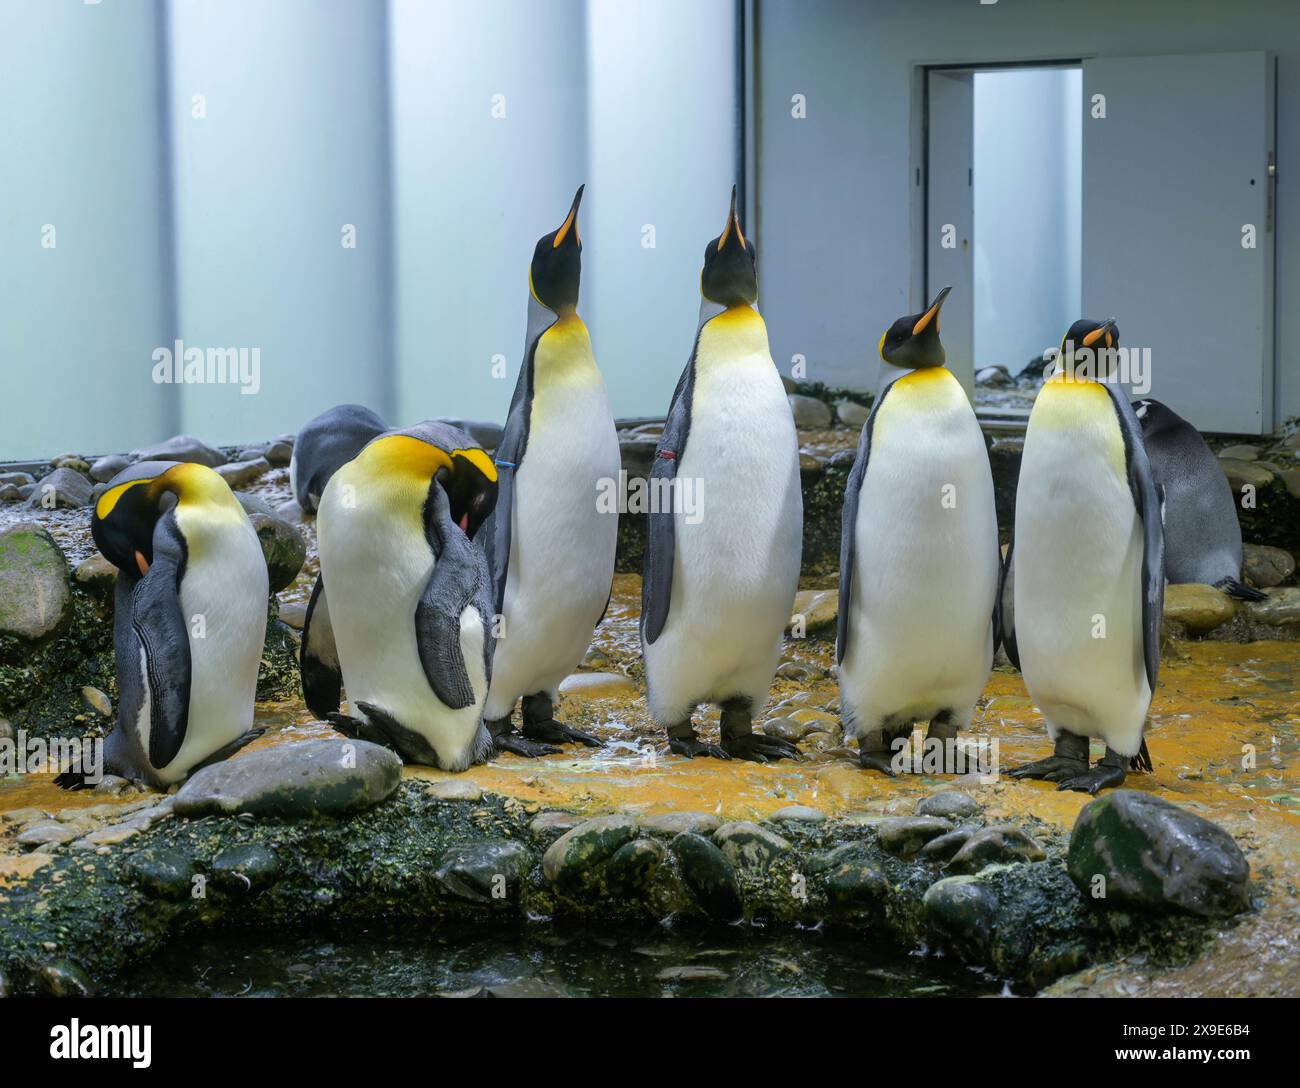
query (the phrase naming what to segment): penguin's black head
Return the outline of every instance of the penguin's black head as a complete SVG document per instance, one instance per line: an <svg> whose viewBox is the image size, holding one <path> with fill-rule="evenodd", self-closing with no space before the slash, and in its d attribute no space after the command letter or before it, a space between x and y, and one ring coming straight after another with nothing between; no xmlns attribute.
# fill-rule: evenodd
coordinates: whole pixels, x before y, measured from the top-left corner
<svg viewBox="0 0 1300 1088"><path fill-rule="evenodd" d="M101 553L118 568L133 576L144 576L153 560L152 546L154 530L160 517L176 503L176 494L159 483L162 477L177 466L177 462L151 461L130 466L112 478L93 509L91 525L92 536Z"/></svg>
<svg viewBox="0 0 1300 1088"><path fill-rule="evenodd" d="M1063 338L1058 366L1072 376L1082 379L1104 379L1112 373L1116 364L1115 351L1120 345L1119 331L1114 318L1109 318L1102 321L1081 318L1073 323Z"/></svg>
<svg viewBox="0 0 1300 1088"><path fill-rule="evenodd" d="M882 337L879 348L882 360L891 365L906 369L917 369L944 366L946 357L939 335L939 312L952 288L946 285L938 294L928 309L921 313L903 317L894 322Z"/></svg>
<svg viewBox="0 0 1300 1088"><path fill-rule="evenodd" d="M579 186L566 219L558 229L542 237L537 243L530 267L530 289L540 303L557 314L569 313L575 309L578 301L581 266L581 244L578 227L578 212L585 186Z"/></svg>
<svg viewBox="0 0 1300 1088"><path fill-rule="evenodd" d="M437 479L448 495L452 520L472 539L495 506L498 488L497 471L490 457L480 448L455 450L451 453L452 468L439 471Z"/></svg>
<svg viewBox="0 0 1300 1088"><path fill-rule="evenodd" d="M737 189L733 186L729 213L722 234L707 245L701 277L701 290L704 297L710 301L726 307L755 304L758 296L755 262L756 256L754 245L744 237L737 211Z"/></svg>

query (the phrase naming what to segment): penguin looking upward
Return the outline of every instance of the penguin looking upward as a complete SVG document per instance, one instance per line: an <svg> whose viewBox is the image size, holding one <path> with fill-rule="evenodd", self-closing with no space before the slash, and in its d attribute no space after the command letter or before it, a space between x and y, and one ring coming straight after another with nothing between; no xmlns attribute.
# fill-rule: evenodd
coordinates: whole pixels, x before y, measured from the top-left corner
<svg viewBox="0 0 1300 1088"><path fill-rule="evenodd" d="M495 609L501 620L485 716L497 750L530 757L556 752L563 743L601 744L597 738L554 720L559 683L578 665L606 608L611 592L618 527L618 510L603 510L597 500L603 481L618 481L621 463L616 430L586 326L577 313L581 265L578 213L584 189L579 187L563 225L538 240L531 263L528 327L523 362L496 459L500 480L497 507L484 532L491 562ZM514 707L522 697L522 735L511 726Z"/></svg>
<svg viewBox="0 0 1300 1088"><path fill-rule="evenodd" d="M702 300L694 348L675 391L653 464L652 480L665 480L658 493L676 496L669 509L651 509L645 562L641 631L651 713L667 732L671 751L690 757L741 758L761 762L799 756L793 743L752 732L752 720L765 703L780 656L783 631L790 617L800 569L802 524L798 442L790 406L770 353L765 324L756 309L755 247L743 235L734 190L722 235L707 244L701 281ZM690 718L696 706L705 700L721 707L720 744L698 739ZM692 485L696 509L687 509L684 484Z"/></svg>
<svg viewBox="0 0 1300 1088"><path fill-rule="evenodd" d="M268 574L261 546L246 513L220 474L202 465L155 461L134 464L111 479L92 511L92 536L103 555L118 568L115 591L114 646L119 697L117 724L105 741L104 771L162 789L179 782L203 766L229 757L263 732L253 729L255 691L267 620ZM67 773L56 779L64 789L86 786L85 774Z"/></svg>
<svg viewBox="0 0 1300 1088"><path fill-rule="evenodd" d="M1009 657L1020 669L1033 702L1042 710L1056 754L1010 771L1012 776L1044 779L1058 783L1058 788L1090 792L1122 784L1130 766L1152 769L1144 737L1145 719L1157 681L1164 585L1164 540L1160 497L1143 442L1141 427L1123 390L1111 377L1111 352L1119 346L1119 333L1114 320L1075 322L1065 336L1057 368L1038 393L1027 425L1017 491L1014 544L1008 551L1004 575L1014 607L1013 619L1003 607L1002 625ZM1089 769L1089 738L1102 738L1107 750L1097 766Z"/></svg>
<svg viewBox="0 0 1300 1088"><path fill-rule="evenodd" d="M919 721L929 721L928 738L951 739L967 725L990 671L994 648L993 620L1000 564L992 475L982 432L964 389L944 365L945 355L939 336L939 312L951 288L945 287L926 311L899 319L883 334L879 351L886 364L908 370L884 389L863 427L857 457L846 484L843 508L837 655L846 734L858 737L861 765L891 774L891 747Z"/></svg>
<svg viewBox="0 0 1300 1088"><path fill-rule="evenodd" d="M347 735L386 745L410 762L458 771L485 758L492 746L481 720L492 664L490 581L485 554L471 542L495 502L497 474L489 456L464 432L433 420L380 435L332 476L322 496L317 525L321 570L309 606L301 644L302 681L308 709ZM352 714L339 713L341 688L345 686Z"/></svg>
<svg viewBox="0 0 1300 1088"><path fill-rule="evenodd" d="M1197 583L1212 585L1239 600L1264 600L1265 595L1242 581L1242 538L1234 494L1219 461L1195 427L1158 400L1146 399L1134 403L1155 481L1164 495L1166 577L1170 584Z"/></svg>

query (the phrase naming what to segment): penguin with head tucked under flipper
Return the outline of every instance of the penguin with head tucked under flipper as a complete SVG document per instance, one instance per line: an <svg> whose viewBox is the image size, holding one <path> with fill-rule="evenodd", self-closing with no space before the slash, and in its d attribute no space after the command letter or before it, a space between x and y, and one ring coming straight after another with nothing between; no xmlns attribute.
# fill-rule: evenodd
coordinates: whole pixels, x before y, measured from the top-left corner
<svg viewBox="0 0 1300 1088"><path fill-rule="evenodd" d="M701 282L702 302L693 351L676 388L652 468L651 485L660 499L651 509L644 571L641 631L651 713L668 734L670 750L682 755L765 761L799 756L797 748L786 740L753 733L752 720L765 703L780 656L783 630L789 621L800 570L802 521L798 442L790 406L770 352L765 324L755 307L757 292L754 245L742 234L734 191L722 234L706 246ZM698 739L690 718L697 704L707 701L721 706L720 744Z"/></svg>
<svg viewBox="0 0 1300 1088"><path fill-rule="evenodd" d="M118 567L115 595L114 643L119 694L118 723L105 742L104 771L161 788L180 782L200 767L228 757L262 733L253 728L255 690L265 634L269 582L263 551L246 513L222 477L203 465L142 461L111 479L92 512L92 536L103 555ZM59 784L72 789L86 784L85 774L60 775Z"/></svg>
<svg viewBox="0 0 1300 1088"><path fill-rule="evenodd" d="M361 405L345 404L328 409L305 424L295 439L290 466L290 490L304 512L310 514L316 511L328 480L338 468L355 457L366 444L388 428L376 413Z"/></svg>
<svg viewBox="0 0 1300 1088"><path fill-rule="evenodd" d="M1239 600L1264 600L1265 595L1242 581L1242 535L1232 488L1218 459L1193 425L1158 400L1144 399L1133 403L1155 480L1164 497L1165 556L1167 581L1172 584L1197 583L1212 585Z"/></svg>
<svg viewBox="0 0 1300 1088"><path fill-rule="evenodd" d="M1075 322L1065 336L1056 369L1037 395L1027 426L1017 490L1014 545L1005 560L1015 615L1002 618L1007 647L1055 743L1055 755L1012 770L1010 775L1056 781L1058 788L1090 792L1122 784L1130 766L1152 769L1144 737L1146 716L1157 681L1164 586L1164 538L1160 497L1133 408L1112 373L1120 333L1112 320ZM1106 755L1089 769L1089 738L1104 740Z"/></svg>
<svg viewBox="0 0 1300 1088"><path fill-rule="evenodd" d="M908 371L889 384L874 405L862 432L857 457L847 480L843 507L837 654L846 735L858 737L861 765L892 774L891 748L919 721L929 721L928 738L948 741L967 725L990 671L994 647L993 619L1000 563L992 474L981 429L965 392L946 366L939 334L939 312L951 288L944 288L926 311L899 319L882 336L879 353L886 363Z"/></svg>
<svg viewBox="0 0 1300 1088"><path fill-rule="evenodd" d="M481 720L492 664L490 579L485 554L472 540L496 501L497 474L490 457L463 431L435 421L383 433L333 474L322 495L317 524L321 571L310 602L301 645L302 680L308 708L346 734L387 745L408 761L458 771L485 757L492 747ZM340 713L340 694L345 687L352 714Z"/></svg>
<svg viewBox="0 0 1300 1088"><path fill-rule="evenodd" d="M580 662L609 601L614 570L618 523L617 503L600 503L601 491L618 483L621 462L616 430L587 329L577 312L581 264L578 212L584 189L579 188L563 225L537 241L530 268L529 317L524 359L496 460L500 478L498 502L484 534L492 564L495 609L501 618L485 717L497 749L529 757L552 753L565 742L599 745L599 739L554 720L559 684ZM516 702L522 698L522 736L510 723Z"/></svg>

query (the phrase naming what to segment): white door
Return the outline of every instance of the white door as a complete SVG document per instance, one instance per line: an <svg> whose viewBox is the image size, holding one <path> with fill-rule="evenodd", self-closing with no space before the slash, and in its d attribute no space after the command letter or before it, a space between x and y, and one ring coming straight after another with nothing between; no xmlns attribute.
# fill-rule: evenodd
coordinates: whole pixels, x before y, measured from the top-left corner
<svg viewBox="0 0 1300 1088"><path fill-rule="evenodd" d="M1117 319L1124 347L1150 349L1151 394L1204 430L1256 434L1272 430L1274 193L1273 58L1257 52L1094 59L1083 61L1082 316Z"/></svg>

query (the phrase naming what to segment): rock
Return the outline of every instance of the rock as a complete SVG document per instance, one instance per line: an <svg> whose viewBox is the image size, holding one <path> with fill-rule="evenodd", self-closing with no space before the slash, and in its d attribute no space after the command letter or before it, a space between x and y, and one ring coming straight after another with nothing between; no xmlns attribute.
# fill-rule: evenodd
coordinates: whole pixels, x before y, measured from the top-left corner
<svg viewBox="0 0 1300 1088"><path fill-rule="evenodd" d="M870 408L849 400L841 400L835 404L835 412L839 422L848 427L859 430L864 426L870 414Z"/></svg>
<svg viewBox="0 0 1300 1088"><path fill-rule="evenodd" d="M975 382L979 385L996 388L1005 388L1014 384L1014 380L1006 368L998 364L981 368L975 374Z"/></svg>
<svg viewBox="0 0 1300 1088"><path fill-rule="evenodd" d="M1249 619L1254 623L1273 626L1289 627L1300 626L1300 588L1274 588L1266 591L1266 600L1257 602L1248 602L1245 606Z"/></svg>
<svg viewBox="0 0 1300 1088"><path fill-rule="evenodd" d="M1190 633L1199 634L1207 632L1231 620L1236 612L1236 605L1233 600L1221 591L1211 586L1192 583L1167 585L1165 592L1163 619L1183 624Z"/></svg>
<svg viewBox="0 0 1300 1088"><path fill-rule="evenodd" d="M175 815L190 818L241 813L290 819L343 815L366 809L386 799L397 789L401 775L401 760L393 751L365 741L324 739L295 743L247 753L199 770L177 793L174 808Z"/></svg>
<svg viewBox="0 0 1300 1088"><path fill-rule="evenodd" d="M1218 456L1222 459L1234 459L1249 462L1257 461L1261 451L1259 446L1251 444L1236 444L1225 447L1219 451Z"/></svg>
<svg viewBox="0 0 1300 1088"><path fill-rule="evenodd" d="M1293 498L1300 499L1300 468L1285 470L1279 474L1288 492Z"/></svg>
<svg viewBox="0 0 1300 1088"><path fill-rule="evenodd" d="M255 496L237 494L236 497L244 508L259 539L267 565L270 593L277 593L292 584L301 570L306 558L306 544L297 527L277 514L268 513L268 506Z"/></svg>
<svg viewBox="0 0 1300 1088"><path fill-rule="evenodd" d="M769 720L763 723L762 730L767 735L794 743L798 743L806 735L808 728L805 723L798 722L792 719L783 717Z"/></svg>
<svg viewBox="0 0 1300 1088"><path fill-rule="evenodd" d="M815 455L810 453L803 452L799 453L799 468L803 483L807 485L812 483L819 478L824 470L824 462Z"/></svg>
<svg viewBox="0 0 1300 1088"><path fill-rule="evenodd" d="M107 598L114 590L117 574L117 568L99 552L95 553L77 565L73 576L76 582L101 598Z"/></svg>
<svg viewBox="0 0 1300 1088"><path fill-rule="evenodd" d="M1046 856L1041 846L1020 828L1010 825L993 825L973 832L967 841L949 862L949 868L956 872L975 873L993 863L1035 862L1043 860Z"/></svg>
<svg viewBox="0 0 1300 1088"><path fill-rule="evenodd" d="M782 808L771 814L770 819L775 822L782 823L824 823L827 819L826 814L821 810L813 807L801 805L791 805Z"/></svg>
<svg viewBox="0 0 1300 1088"><path fill-rule="evenodd" d="M744 821L725 823L713 834L713 839L732 864L743 869L766 870L773 860L790 849L791 845L787 840L755 823Z"/></svg>
<svg viewBox="0 0 1300 1088"><path fill-rule="evenodd" d="M815 666L799 662L784 662L778 668L776 674L779 678L803 683L822 678L823 670Z"/></svg>
<svg viewBox="0 0 1300 1088"><path fill-rule="evenodd" d="M226 463L227 459L225 455L194 437L189 435L178 435L157 444L132 451L128 457L133 463L142 461L159 460L201 464L211 468L215 468Z"/></svg>
<svg viewBox="0 0 1300 1088"><path fill-rule="evenodd" d="M952 830L954 826L949 820L935 816L905 816L886 819L876 826L880 846L888 852L905 857L915 854L929 841Z"/></svg>
<svg viewBox="0 0 1300 1088"><path fill-rule="evenodd" d="M87 506L91 502L92 485L86 477L70 468L58 468L37 483L27 499L27 507L48 510L58 508L79 508Z"/></svg>
<svg viewBox="0 0 1300 1088"><path fill-rule="evenodd" d="M258 843L250 843L230 847L218 854L211 866L213 881L219 887L227 891L260 892L274 884L280 873L280 864L276 855L270 848Z"/></svg>
<svg viewBox="0 0 1300 1088"><path fill-rule="evenodd" d="M791 631L797 619L802 616L804 633L827 630L835 625L838 615L838 590L797 591L792 611L791 623L787 625L787 632Z"/></svg>
<svg viewBox="0 0 1300 1088"><path fill-rule="evenodd" d="M1201 817L1162 799L1135 790L1115 790L1083 807L1072 830L1067 863L1068 873L1087 901L1104 909L1189 913L1204 917L1225 918L1250 908L1248 887L1249 867L1242 852L1228 832ZM1096 877L1104 877L1104 896L1097 896Z"/></svg>
<svg viewBox="0 0 1300 1088"><path fill-rule="evenodd" d="M21 489L15 485L5 484L0 484L0 502L8 503L21 501L24 497Z"/></svg>
<svg viewBox="0 0 1300 1088"><path fill-rule="evenodd" d="M278 440L269 444L264 451L264 456L272 467L284 467L289 465L292 459L293 447L291 442Z"/></svg>
<svg viewBox="0 0 1300 1088"><path fill-rule="evenodd" d="M610 815L588 820L567 831L549 847L543 857L542 868L546 879L563 889L573 891L592 883L591 870L602 866L622 846L636 837L638 826L635 820L623 815Z"/></svg>
<svg viewBox="0 0 1300 1088"><path fill-rule="evenodd" d="M611 889L626 896L638 895L645 890L664 859L665 853L663 846L653 839L638 838L619 848L611 857L607 866L606 875Z"/></svg>
<svg viewBox="0 0 1300 1088"><path fill-rule="evenodd" d="M0 487L11 486L16 489L25 486L33 485L36 479L29 473L22 471L16 471L14 472L0 472Z"/></svg>
<svg viewBox="0 0 1300 1088"><path fill-rule="evenodd" d="M532 855L526 847L516 841L502 841L475 843L449 848L440 855L434 874L440 886L454 898L481 904L500 903L504 905L518 900L520 890L532 863Z"/></svg>
<svg viewBox="0 0 1300 1088"><path fill-rule="evenodd" d="M1266 468L1254 463L1234 458L1220 458L1220 464L1234 492L1234 497L1239 500L1242 492L1242 488L1249 485L1257 490L1266 487L1274 478L1273 473Z"/></svg>
<svg viewBox="0 0 1300 1088"><path fill-rule="evenodd" d="M87 685L82 687L81 696L86 705L102 718L111 718L113 711L111 700L103 691L95 687Z"/></svg>
<svg viewBox="0 0 1300 1088"><path fill-rule="evenodd" d="M13 634L29 640L39 639L55 630L62 620L70 600L69 572L67 562L59 546L44 528L35 524L23 523L0 531L0 634Z"/></svg>
<svg viewBox="0 0 1300 1088"><path fill-rule="evenodd" d="M90 478L97 483L106 483L124 469L130 465L131 461L125 455L113 454L98 459L90 466L89 471Z"/></svg>
<svg viewBox="0 0 1300 1088"><path fill-rule="evenodd" d="M635 682L621 674L605 672L571 674L561 682L559 689L561 695L581 699L593 699L635 694L636 690Z"/></svg>
<svg viewBox="0 0 1300 1088"><path fill-rule="evenodd" d="M796 427L801 430L824 430L832 425L832 413L830 407L820 399L791 392L787 397Z"/></svg>
<svg viewBox="0 0 1300 1088"><path fill-rule="evenodd" d="M932 839L921 848L919 856L926 860L936 862L946 862L959 852L978 828L971 826L960 826L952 831Z"/></svg>
<svg viewBox="0 0 1300 1088"><path fill-rule="evenodd" d="M78 837L78 831L58 822L49 822L32 824L23 830L16 838L16 844L26 847L57 845L69 842Z"/></svg>
<svg viewBox="0 0 1300 1088"><path fill-rule="evenodd" d="M671 838L684 832L696 833L702 836L709 836L722 824L718 816L708 813L683 811L642 818L641 823L642 829L651 833Z"/></svg>
<svg viewBox="0 0 1300 1088"><path fill-rule="evenodd" d="M890 881L876 863L870 859L858 844L851 844L831 853L833 867L827 875L825 886L827 896L831 906L841 911L881 910L889 895Z"/></svg>
<svg viewBox="0 0 1300 1088"><path fill-rule="evenodd" d="M583 821L582 817L570 812L558 811L540 813L530 824L530 831L536 837L544 837L555 832L566 832L576 827Z"/></svg>
<svg viewBox="0 0 1300 1088"><path fill-rule="evenodd" d="M297 601L280 603L278 611L279 619L293 629L301 631L305 627L308 604Z"/></svg>
<svg viewBox="0 0 1300 1088"><path fill-rule="evenodd" d="M308 516L298 504L296 500L291 500L278 504L274 509L275 516L289 524L299 526L307 524Z"/></svg>
<svg viewBox="0 0 1300 1088"><path fill-rule="evenodd" d="M237 490L247 486L270 470L271 465L263 456L252 460L241 461L218 465L216 470L233 490Z"/></svg>
<svg viewBox="0 0 1300 1088"><path fill-rule="evenodd" d="M695 833L684 832L672 840L672 849L678 860L684 881L698 905L709 917L719 921L734 921L743 915L743 901L735 868L727 856L710 841Z"/></svg>
<svg viewBox="0 0 1300 1088"><path fill-rule="evenodd" d="M117 775L106 774L94 785L93 792L97 795L117 797L134 791L134 786L128 779Z"/></svg>
<svg viewBox="0 0 1300 1088"><path fill-rule="evenodd" d="M433 783L425 791L426 795L434 799L444 801L477 802L482 799L484 792L482 788L475 783L461 779L450 779Z"/></svg>
<svg viewBox="0 0 1300 1088"><path fill-rule="evenodd" d="M1294 574L1296 566L1295 558L1288 552L1280 548L1249 544L1243 544L1243 570L1251 584L1262 589L1279 586Z"/></svg>
<svg viewBox="0 0 1300 1088"><path fill-rule="evenodd" d="M964 819L977 815L981 809L978 803L966 793L955 790L944 790L919 799L914 812L919 816L931 816L952 819Z"/></svg>
<svg viewBox="0 0 1300 1088"><path fill-rule="evenodd" d="M11 723L6 718L0 718L0 740L12 740L14 736L14 729Z"/></svg>
<svg viewBox="0 0 1300 1088"><path fill-rule="evenodd" d="M94 987L84 972L74 964L67 961L58 961L42 965L34 972L36 982L45 993L54 997L88 997L94 995Z"/></svg>
<svg viewBox="0 0 1300 1088"><path fill-rule="evenodd" d="M139 851L129 861L127 870L132 879L149 894L165 898L178 899L188 898L192 890L193 866L189 857L178 850L162 848Z"/></svg>
<svg viewBox="0 0 1300 1088"><path fill-rule="evenodd" d="M703 965L681 965L663 968L655 976L657 980L669 982L713 981L725 981L730 977L728 973L719 968Z"/></svg>
<svg viewBox="0 0 1300 1088"><path fill-rule="evenodd" d="M827 464L829 469L842 469L846 471L850 469L856 460L856 450L848 449L841 449L832 454Z"/></svg>
<svg viewBox="0 0 1300 1088"><path fill-rule="evenodd" d="M926 921L962 958L977 962L986 962L994 928L998 905L997 895L973 876L956 876L943 879L930 886L923 898L923 915Z"/></svg>

